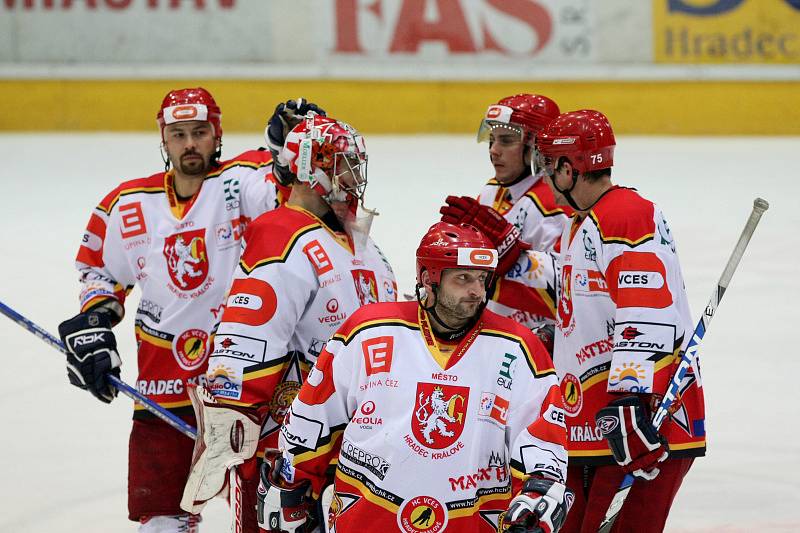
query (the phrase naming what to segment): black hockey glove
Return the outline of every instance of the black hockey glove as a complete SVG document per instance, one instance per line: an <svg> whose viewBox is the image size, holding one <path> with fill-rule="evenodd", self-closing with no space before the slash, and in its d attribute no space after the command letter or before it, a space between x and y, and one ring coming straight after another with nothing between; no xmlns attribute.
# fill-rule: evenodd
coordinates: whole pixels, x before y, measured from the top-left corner
<svg viewBox="0 0 800 533"><path fill-rule="evenodd" d="M667 459L669 454L669 448L666 440L653 425L641 397L631 395L614 400L606 407L600 410L595 417L597 426L608 441L611 450L617 463L622 466L624 471L644 480L652 480L659 474L657 464Z"/></svg>
<svg viewBox="0 0 800 533"><path fill-rule="evenodd" d="M110 313L90 311L85 313L81 313L59 325L59 334L67 350L67 372L70 383L82 389L88 390L96 397L105 403L109 403L117 396L117 391L107 380L107 373L119 377L121 361L117 351L116 341L111 328Z"/></svg>
<svg viewBox="0 0 800 533"><path fill-rule="evenodd" d="M287 135L302 119L310 111L326 117L326 112L318 106L301 98L286 101L277 105L273 114L269 119L265 131L265 138L267 145L273 156L273 173L283 185L287 185L292 181L293 177L288 166L283 164L279 157Z"/></svg>
<svg viewBox="0 0 800 533"><path fill-rule="evenodd" d="M310 531L317 525L312 512L314 503L309 494L309 482L304 480L298 483L288 483L281 474L282 470L291 470L291 466L287 465L284 458L280 455L266 454L260 469L260 480L257 492L257 518L260 530L276 533L280 532L299 533Z"/></svg>
<svg viewBox="0 0 800 533"><path fill-rule="evenodd" d="M557 533L564 524L568 512L574 501L574 493L563 484L553 480L536 476L528 479L524 484L521 493L512 500L509 508L502 521L503 531L514 533Z"/></svg>

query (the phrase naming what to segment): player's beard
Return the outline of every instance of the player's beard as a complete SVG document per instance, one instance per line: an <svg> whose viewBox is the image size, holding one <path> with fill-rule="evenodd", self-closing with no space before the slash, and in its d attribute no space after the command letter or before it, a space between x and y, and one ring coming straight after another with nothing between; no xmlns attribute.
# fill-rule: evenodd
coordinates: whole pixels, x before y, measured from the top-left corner
<svg viewBox="0 0 800 533"><path fill-rule="evenodd" d="M466 298L456 298L444 293L441 290L437 293L435 309L438 315L448 326L457 328L462 326L474 318L479 311L483 300L473 300Z"/></svg>
<svg viewBox="0 0 800 533"><path fill-rule="evenodd" d="M196 152L188 152L181 155L177 166L183 175L188 176L206 175L210 167L210 158L204 158L203 155Z"/></svg>

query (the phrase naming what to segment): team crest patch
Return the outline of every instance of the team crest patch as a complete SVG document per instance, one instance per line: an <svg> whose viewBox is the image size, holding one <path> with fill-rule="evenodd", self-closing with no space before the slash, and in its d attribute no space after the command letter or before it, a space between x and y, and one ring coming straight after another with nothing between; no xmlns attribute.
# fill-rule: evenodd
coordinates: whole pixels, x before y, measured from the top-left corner
<svg viewBox="0 0 800 533"><path fill-rule="evenodd" d="M374 272L368 270L356 269L351 271L355 285L356 291L361 305L365 305L378 302L378 287Z"/></svg>
<svg viewBox="0 0 800 533"><path fill-rule="evenodd" d="M300 383L293 381L287 381L279 384L274 391L270 405L270 415L273 421L279 424L282 423L289 408L292 402L297 395L300 389Z"/></svg>
<svg viewBox="0 0 800 533"><path fill-rule="evenodd" d="M178 336L174 342L173 348L173 352L180 367L186 370L194 370L204 364L207 358L208 348L208 335L205 331L197 329L190 329Z"/></svg>
<svg viewBox="0 0 800 533"><path fill-rule="evenodd" d="M398 524L401 530L407 533L436 533L444 530L447 524L448 516L444 507L439 501L434 498L426 496L419 496L406 501L401 507L398 513Z"/></svg>
<svg viewBox="0 0 800 533"><path fill-rule="evenodd" d="M577 377L571 374L566 374L562 380L560 385L564 408L568 416L574 416L581 411L583 398L582 397L582 391L580 382Z"/></svg>
<svg viewBox="0 0 800 533"><path fill-rule="evenodd" d="M442 449L454 444L460 436L464 427L468 403L469 393L468 387L428 383L418 383L413 417L411 421L412 431L417 441L429 448Z"/></svg>
<svg viewBox="0 0 800 533"><path fill-rule="evenodd" d="M175 234L166 238L163 251L167 263L169 275L175 286L182 290L188 291L195 289L201 285L208 274L209 266L205 240L205 229L199 229Z"/></svg>

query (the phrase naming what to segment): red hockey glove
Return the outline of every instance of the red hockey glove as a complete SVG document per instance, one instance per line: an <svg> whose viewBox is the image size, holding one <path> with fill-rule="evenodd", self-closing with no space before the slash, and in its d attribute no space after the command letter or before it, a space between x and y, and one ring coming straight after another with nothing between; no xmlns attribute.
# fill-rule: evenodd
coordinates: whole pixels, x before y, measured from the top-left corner
<svg viewBox="0 0 800 533"><path fill-rule="evenodd" d="M606 407L600 410L595 417L597 425L606 438L616 461L625 472L642 479L652 480L660 473L657 464L667 459L669 454L669 447L667 441L652 424L641 398L637 396L627 396L613 401Z"/></svg>
<svg viewBox="0 0 800 533"><path fill-rule="evenodd" d="M517 261L521 252L530 248L529 244L521 240L519 230L496 211L490 207L479 204L474 198L465 196L459 197L449 195L446 199L446 205L440 208L441 221L455 224L464 223L472 225L491 241L498 252L498 265L496 271L496 277L503 277L513 266Z"/></svg>
<svg viewBox="0 0 800 533"><path fill-rule="evenodd" d="M309 485L308 481L296 482L288 481L286 477L293 478L293 468L281 455L267 454L261 467L260 474L260 480L257 492L257 518L260 530L271 533L278 532L298 533L312 530L316 525L316 521L312 519L313 501L310 496Z"/></svg>
<svg viewBox="0 0 800 533"><path fill-rule="evenodd" d="M564 524L568 512L574 501L574 493L563 484L552 480L540 477L530 477L524 484L521 493L512 500L509 508L502 521L503 530L512 533L557 533Z"/></svg>

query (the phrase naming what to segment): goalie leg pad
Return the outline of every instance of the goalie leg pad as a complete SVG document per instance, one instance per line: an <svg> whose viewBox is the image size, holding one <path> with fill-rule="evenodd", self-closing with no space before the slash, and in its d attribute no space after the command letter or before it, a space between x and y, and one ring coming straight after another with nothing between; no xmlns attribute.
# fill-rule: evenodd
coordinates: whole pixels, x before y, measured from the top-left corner
<svg viewBox="0 0 800 533"><path fill-rule="evenodd" d="M201 386L189 387L188 392L198 421L198 432L194 447L191 470L181 499L181 509L194 514L199 513L208 501L225 489L229 469L254 456L257 447L260 429L259 416L253 411L235 406L218 403L208 390Z"/></svg>

